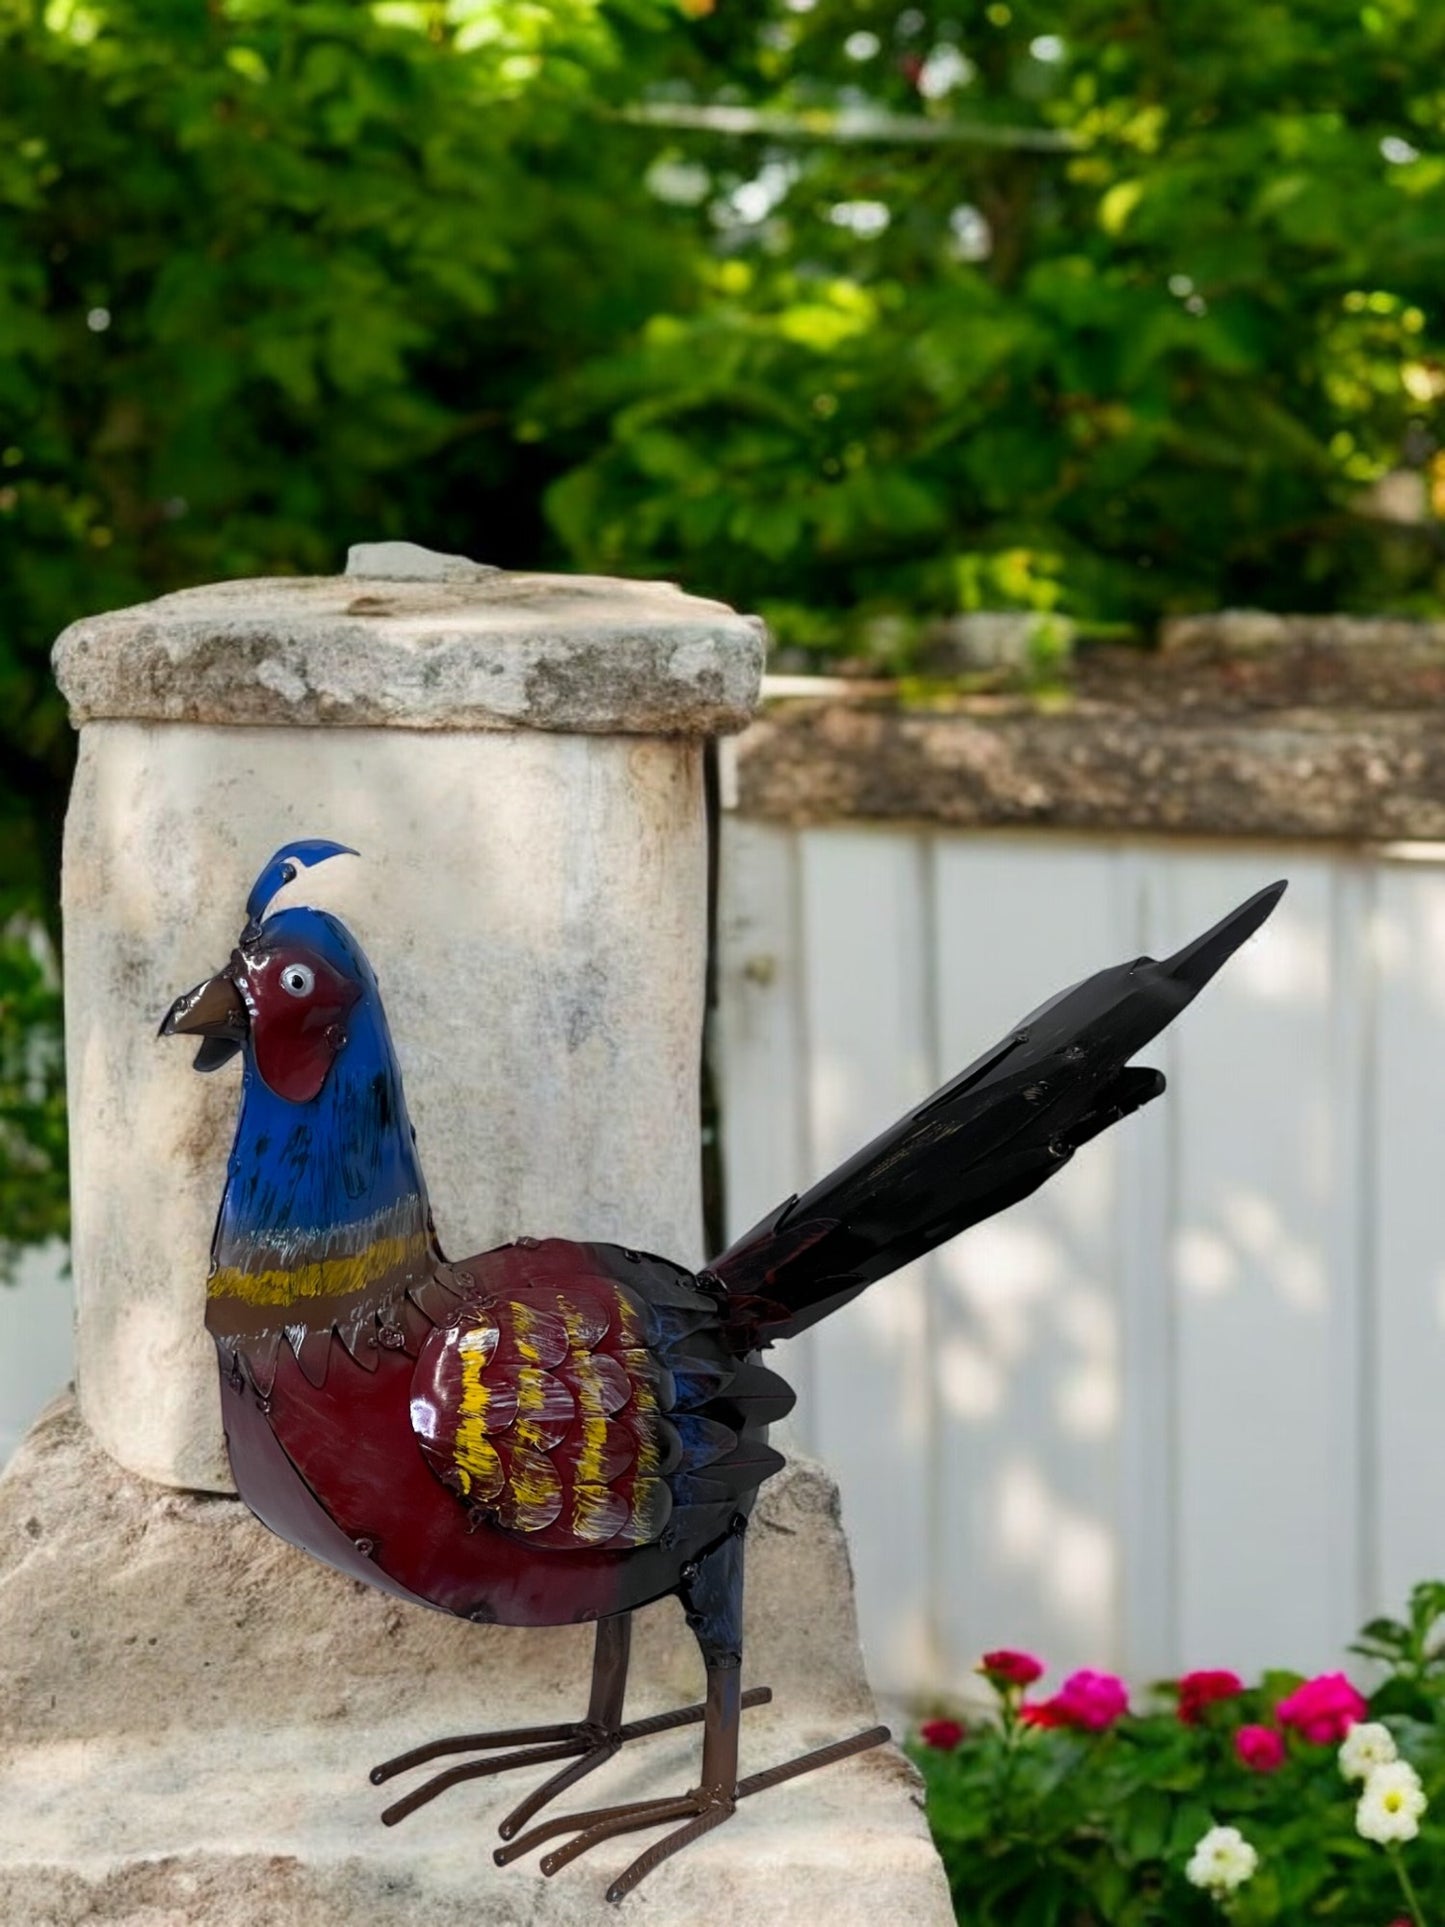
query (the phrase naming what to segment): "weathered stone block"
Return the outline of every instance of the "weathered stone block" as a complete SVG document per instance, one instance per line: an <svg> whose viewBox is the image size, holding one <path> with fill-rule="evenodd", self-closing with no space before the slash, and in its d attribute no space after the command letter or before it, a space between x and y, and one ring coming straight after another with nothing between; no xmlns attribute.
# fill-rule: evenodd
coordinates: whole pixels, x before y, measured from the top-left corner
<svg viewBox="0 0 1445 1927"><path fill-rule="evenodd" d="M267 1533L235 1499L168 1492L124 1474L94 1446L67 1400L42 1417L0 1485L0 1921L30 1927L461 1927L617 1922L629 1915L722 1927L871 1927L900 1921L939 1927L953 1919L945 1879L921 1814L916 1776L893 1749L880 1749L745 1802L729 1825L658 1870L620 1912L600 1896L647 1837L610 1843L548 1881L528 1861L500 1871L491 1862L495 1823L547 1769L457 1787L392 1831L376 1815L401 1785L369 1786L370 1764L443 1732L577 1718L587 1698L591 1632L482 1628L403 1605L318 1565ZM874 1716L858 1653L848 1558L832 1483L815 1465L795 1463L764 1488L750 1531L746 1682L772 1685L774 1704L744 1714L743 1771L755 1771L871 1724ZM695 1644L670 1600L637 1616L630 1717L689 1702L702 1690ZM682 1790L696 1779L699 1727L632 1745L577 1790L572 1808Z"/></svg>

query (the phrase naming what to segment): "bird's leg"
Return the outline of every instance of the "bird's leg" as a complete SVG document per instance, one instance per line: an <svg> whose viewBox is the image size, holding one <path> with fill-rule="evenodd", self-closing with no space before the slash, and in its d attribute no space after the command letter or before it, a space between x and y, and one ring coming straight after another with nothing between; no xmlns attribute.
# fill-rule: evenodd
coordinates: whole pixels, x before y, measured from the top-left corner
<svg viewBox="0 0 1445 1927"><path fill-rule="evenodd" d="M500 1824L502 1838L509 1838L548 1802L616 1754L624 1743L702 1721L706 1710L700 1704L630 1722L622 1720L630 1650L631 1615L623 1614L600 1620L597 1625L591 1691L586 1715L579 1721L452 1736L427 1743L372 1768L370 1779L377 1786L398 1774L446 1755L509 1749L498 1756L469 1761L443 1770L388 1807L381 1815L383 1823L393 1826L455 1784L561 1760L567 1763L536 1789ZM743 1695L744 1706L764 1704L772 1697L768 1688L756 1688Z"/></svg>
<svg viewBox="0 0 1445 1927"><path fill-rule="evenodd" d="M607 1900L618 1902L662 1862L731 1818L738 1800L888 1741L888 1728L880 1726L742 1780L738 1776L740 1713L748 1697L741 1693L742 1527L740 1519L734 1532L686 1571L679 1589L687 1619L703 1653L707 1674L703 1750L699 1785L681 1796L643 1801L554 1817L495 1851L494 1858L502 1866L559 1833L573 1836L541 1858L541 1871L549 1876L594 1846L621 1834L681 1821L629 1865L607 1888Z"/></svg>

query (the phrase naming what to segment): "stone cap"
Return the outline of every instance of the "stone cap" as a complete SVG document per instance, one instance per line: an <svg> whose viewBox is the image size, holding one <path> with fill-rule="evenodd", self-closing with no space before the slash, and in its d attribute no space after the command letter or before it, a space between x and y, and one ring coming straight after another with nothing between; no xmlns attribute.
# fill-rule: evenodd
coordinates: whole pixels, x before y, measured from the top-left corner
<svg viewBox="0 0 1445 1927"><path fill-rule="evenodd" d="M1042 685L999 671L934 686L835 681L810 700L800 679L764 680L765 715L745 734L728 766L731 790L743 814L801 825L841 820L911 821L963 828L1035 827L1077 831L1374 842L1445 841L1445 621L1225 610L1178 618L1164 624L1157 650L1091 642Z"/></svg>
<svg viewBox="0 0 1445 1927"><path fill-rule="evenodd" d="M1089 832L1373 841L1445 841L1445 737L1438 714L1310 709L1224 713L1078 702L1056 711L1026 703L976 700L945 710L912 710L876 702L788 702L772 705L739 741L734 785L741 814L798 826L850 820L913 822L972 829L1028 827Z"/></svg>
<svg viewBox="0 0 1445 1927"><path fill-rule="evenodd" d="M345 576L264 578L196 587L71 624L54 646L54 670L76 725L102 718L240 725L371 726L458 730L523 728L590 733L705 735L744 728L756 704L767 634L760 620L667 584L601 577L513 573L399 542L353 548Z"/></svg>

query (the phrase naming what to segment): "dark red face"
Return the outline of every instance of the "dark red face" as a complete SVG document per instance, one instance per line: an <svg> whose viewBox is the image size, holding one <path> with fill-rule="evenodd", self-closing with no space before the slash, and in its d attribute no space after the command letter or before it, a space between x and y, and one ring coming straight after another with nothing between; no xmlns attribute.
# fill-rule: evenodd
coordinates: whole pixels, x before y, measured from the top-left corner
<svg viewBox="0 0 1445 1927"><path fill-rule="evenodd" d="M308 947L292 944L270 950L238 952L231 967L234 980L247 1006L256 1066L265 1084L278 1095L292 1102L307 1102L318 1094L336 1057L346 1041L346 1017L362 994L362 986Z"/></svg>

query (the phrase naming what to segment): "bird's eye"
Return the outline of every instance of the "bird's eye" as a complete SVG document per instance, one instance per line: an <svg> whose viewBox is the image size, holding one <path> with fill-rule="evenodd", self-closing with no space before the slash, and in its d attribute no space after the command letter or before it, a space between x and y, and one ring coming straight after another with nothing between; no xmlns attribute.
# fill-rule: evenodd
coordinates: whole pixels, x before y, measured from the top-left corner
<svg viewBox="0 0 1445 1927"><path fill-rule="evenodd" d="M284 990L294 997L304 997L310 994L314 987L314 972L307 966L300 963L293 963L282 970L279 980Z"/></svg>

